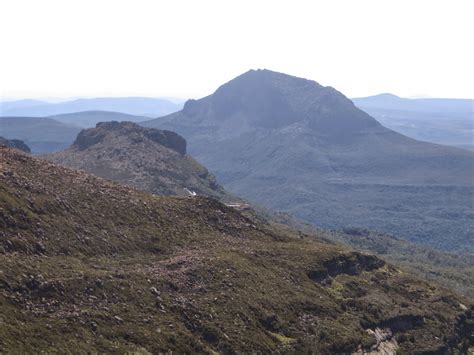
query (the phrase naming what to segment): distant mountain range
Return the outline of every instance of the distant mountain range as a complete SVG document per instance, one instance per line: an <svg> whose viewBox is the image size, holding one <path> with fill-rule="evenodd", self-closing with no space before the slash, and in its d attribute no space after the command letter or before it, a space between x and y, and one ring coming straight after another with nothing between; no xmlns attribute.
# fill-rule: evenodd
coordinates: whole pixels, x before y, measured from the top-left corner
<svg viewBox="0 0 474 355"><path fill-rule="evenodd" d="M357 106L374 117L385 126L415 139L464 148L474 150L474 100L466 99L411 99L401 98L392 94L381 94L374 96L351 99Z"/></svg>
<svg viewBox="0 0 474 355"><path fill-rule="evenodd" d="M232 192L270 208L285 211L325 228L364 227L391 233L419 243L424 243L443 249L473 251L472 232L474 228L472 204L474 155L468 151L414 140L386 128L333 88L320 86L316 82L266 70L252 70L221 86L215 93L200 100L188 100L182 111L143 123L143 125L176 131L187 139L190 153L217 175L219 181Z"/></svg>
<svg viewBox="0 0 474 355"><path fill-rule="evenodd" d="M86 128L94 127L97 123L102 122L116 121L121 122L123 121L136 122L147 120L146 116L137 116L119 112L103 111L83 111L79 112L69 113L64 114L49 116L51 118L62 123L81 127Z"/></svg>
<svg viewBox="0 0 474 355"><path fill-rule="evenodd" d="M156 117L168 114L180 110L183 104L175 103L167 99L140 97L106 97L102 98L79 99L56 103L49 103L36 100L22 100L6 102L0 102L0 116L18 116L41 117L86 111L108 111L119 112L131 115L139 116Z"/></svg>
<svg viewBox="0 0 474 355"><path fill-rule="evenodd" d="M82 128L94 127L98 122L119 121L129 121L136 122L148 119L143 116L136 116L118 112L100 111L85 111L80 112L57 115L49 117L0 117L0 134L10 139L20 139L25 141L31 148L33 154L43 154L63 150L71 145Z"/></svg>
<svg viewBox="0 0 474 355"><path fill-rule="evenodd" d="M33 117L0 117L0 135L8 139L18 139L24 141L31 149L32 153L37 154L46 153L61 150L67 148L75 139L81 128L76 126L68 125L49 118Z"/></svg>

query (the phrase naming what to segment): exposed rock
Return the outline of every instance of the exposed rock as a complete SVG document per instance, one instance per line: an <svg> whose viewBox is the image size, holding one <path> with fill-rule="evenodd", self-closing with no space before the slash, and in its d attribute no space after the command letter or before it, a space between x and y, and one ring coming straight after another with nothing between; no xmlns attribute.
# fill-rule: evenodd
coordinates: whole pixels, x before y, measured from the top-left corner
<svg viewBox="0 0 474 355"><path fill-rule="evenodd" d="M21 140L15 139L8 139L1 137L0 138L0 145L5 145L5 146L13 148L29 153L31 152L30 148Z"/></svg>
<svg viewBox="0 0 474 355"><path fill-rule="evenodd" d="M45 157L63 165L87 171L101 177L113 180L154 194L187 196L191 190L197 194L210 196L221 199L227 195L223 188L217 183L215 177L203 166L186 154L186 140L172 131L144 128L132 122L103 122L97 124L95 128L87 129L80 132L75 142L69 149Z"/></svg>

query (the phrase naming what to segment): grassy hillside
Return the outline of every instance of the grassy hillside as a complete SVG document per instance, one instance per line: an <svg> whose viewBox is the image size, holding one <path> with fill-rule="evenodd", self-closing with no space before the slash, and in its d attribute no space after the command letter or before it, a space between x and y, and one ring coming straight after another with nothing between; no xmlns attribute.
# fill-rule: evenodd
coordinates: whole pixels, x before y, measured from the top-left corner
<svg viewBox="0 0 474 355"><path fill-rule="evenodd" d="M449 291L419 280L369 255L346 250L327 242L295 237L290 231L279 231L246 218L237 211L208 198L182 198L153 196L79 172L60 167L6 148L0 148L0 310L0 352L71 352L154 353L171 351L180 353L251 352L313 352L326 354L395 348L401 353L426 352L467 351L472 324L472 304ZM386 334L379 342L374 332Z"/></svg>

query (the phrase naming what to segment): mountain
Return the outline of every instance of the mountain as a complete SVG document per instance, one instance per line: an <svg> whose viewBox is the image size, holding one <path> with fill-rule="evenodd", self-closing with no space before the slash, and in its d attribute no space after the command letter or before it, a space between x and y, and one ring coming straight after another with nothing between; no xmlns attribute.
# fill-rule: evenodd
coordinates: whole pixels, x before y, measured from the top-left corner
<svg viewBox="0 0 474 355"><path fill-rule="evenodd" d="M45 156L55 162L72 168L84 170L98 176L119 182L154 194L187 196L192 192L221 199L226 196L224 189L218 185L214 176L210 174L206 168L198 163L190 156L186 154L186 141L180 136L173 132L141 127L131 122L107 122L97 124L96 128L88 129L81 131L72 146L66 150Z"/></svg>
<svg viewBox="0 0 474 355"><path fill-rule="evenodd" d="M48 117L55 120L66 124L78 126L85 128L94 127L97 123L101 122L116 121L120 122L123 121L138 122L146 120L147 118L143 116L137 116L123 113L119 112L101 111L84 111L80 112L76 112L50 116Z"/></svg>
<svg viewBox="0 0 474 355"><path fill-rule="evenodd" d="M59 164L82 170L147 192L163 195L188 195L191 190L201 195L210 196L226 202L230 205L247 206L243 201L231 195L216 183L215 179L208 171L189 156L181 154L185 151L185 141L180 145L170 144L166 147L163 138L174 134L151 129L146 129L131 123L108 122L98 124L96 128L82 131L73 146L64 151L44 156ZM463 294L474 295L474 289L470 282L474 274L474 259L466 255L460 258L452 254L437 252L431 249L420 247L393 237L363 230L362 232L328 233L303 224L291 216L266 210L254 205L242 211L246 216L260 223L269 223L281 229L290 227L350 245L356 249L377 254L382 258L402 266L426 279L434 280Z"/></svg>
<svg viewBox="0 0 474 355"><path fill-rule="evenodd" d="M0 136L0 145L3 145L12 148L18 149L27 153L30 153L31 151L30 149L23 141L14 139L10 140Z"/></svg>
<svg viewBox="0 0 474 355"><path fill-rule="evenodd" d="M306 353L310 352L323 354L383 351L406 353L465 353L470 345L473 306L470 301L441 288L417 279L370 255L353 252L323 241L295 235L252 222L232 208L205 197L182 198L151 195L33 157L12 149L0 147L0 271L0 351L6 353L57 352L116 353Z"/></svg>
<svg viewBox="0 0 474 355"><path fill-rule="evenodd" d="M30 147L33 154L37 154L46 153L63 149L69 146L74 140L81 129L78 127L64 124L49 118L31 117L0 117L0 135L8 139L18 139L22 140Z"/></svg>
<svg viewBox="0 0 474 355"><path fill-rule="evenodd" d="M213 94L199 100L187 101L182 111L143 123L144 126L173 130L187 139L190 153L212 171L225 188L238 195L269 208L287 212L324 228L360 227L378 230L438 248L473 252L472 233L474 229L472 200L473 192L474 154L468 151L414 140L386 128L333 88L321 86L316 82L266 70L252 70L223 85Z"/></svg>
<svg viewBox="0 0 474 355"><path fill-rule="evenodd" d="M86 111L105 111L120 112L132 115L154 117L167 114L181 109L182 105L165 99L140 97L105 97L101 98L79 99L56 103L40 103L37 105L18 105L18 101L14 102L0 102L0 115L5 116L24 116L39 117Z"/></svg>
<svg viewBox="0 0 474 355"><path fill-rule="evenodd" d="M373 96L353 99L356 106L369 113L384 125L396 131L416 139L474 150L473 132L474 124L474 100L466 99L411 99L401 98L391 94L381 94Z"/></svg>

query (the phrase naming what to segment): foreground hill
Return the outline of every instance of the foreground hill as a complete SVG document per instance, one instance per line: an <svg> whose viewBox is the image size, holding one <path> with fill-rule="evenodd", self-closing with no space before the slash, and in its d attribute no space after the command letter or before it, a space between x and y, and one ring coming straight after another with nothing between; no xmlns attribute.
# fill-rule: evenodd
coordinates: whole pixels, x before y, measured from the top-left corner
<svg viewBox="0 0 474 355"><path fill-rule="evenodd" d="M30 147L33 154L41 154L64 149L71 144L81 129L79 127L65 124L49 118L37 117L0 117L0 135L8 139L18 139L23 141Z"/></svg>
<svg viewBox="0 0 474 355"><path fill-rule="evenodd" d="M316 82L266 70L258 70L245 73L219 88L214 94L199 100L189 100L180 112L143 123L144 126L166 128L177 132L187 138L190 153L211 170L228 190L272 209L284 211L326 228L362 227L379 230L440 248L473 251L472 232L474 228L472 204L474 155L469 151L416 141L384 127L373 118L359 109L348 99L333 88L320 86Z"/></svg>
<svg viewBox="0 0 474 355"><path fill-rule="evenodd" d="M69 113L51 116L49 117L63 123L82 127L83 128L87 128L94 127L98 122L117 121L119 122L124 121L137 122L144 121L146 118L143 116L137 116L119 112L101 111L83 111L79 112Z"/></svg>
<svg viewBox="0 0 474 355"><path fill-rule="evenodd" d="M464 99L444 99L440 98L422 99L408 99L389 94L382 94L373 96L351 99L357 106L374 117L385 126L416 139L474 150L473 134L474 114L474 100Z"/></svg>
<svg viewBox="0 0 474 355"><path fill-rule="evenodd" d="M153 194L187 196L192 192L221 199L225 197L226 193L204 166L195 161L192 157L186 154L186 141L176 133L149 128L144 128L131 122L107 122L97 124L96 128L81 131L71 147L63 151L45 156L50 160L66 166L87 171L97 176L116 181L121 183Z"/></svg>
<svg viewBox="0 0 474 355"><path fill-rule="evenodd" d="M34 100L23 100L11 102L0 102L0 112L2 116L23 116L40 117L70 113L85 111L105 111L120 112L132 115L154 117L167 114L178 110L183 106L180 104L176 104L166 99L139 97L104 97L102 98L79 99L56 103L39 102Z"/></svg>
<svg viewBox="0 0 474 355"><path fill-rule="evenodd" d="M415 279L372 256L341 249L328 243L296 238L263 225L256 225L233 209L207 198L157 197L28 156L9 148L0 148L0 222L1 228L0 257L0 352L176 352L180 353L245 352L290 352L345 353L366 350L407 353L468 351L472 320L472 305L447 291Z"/></svg>

